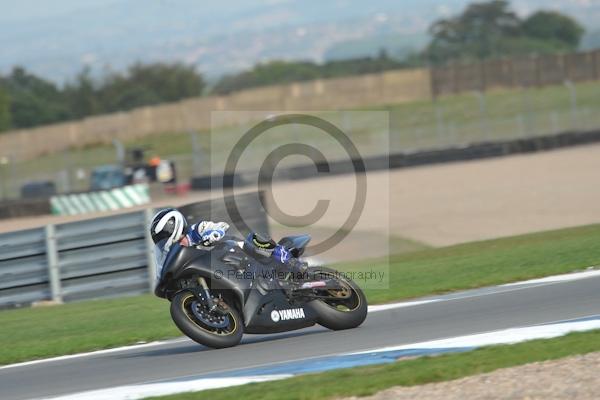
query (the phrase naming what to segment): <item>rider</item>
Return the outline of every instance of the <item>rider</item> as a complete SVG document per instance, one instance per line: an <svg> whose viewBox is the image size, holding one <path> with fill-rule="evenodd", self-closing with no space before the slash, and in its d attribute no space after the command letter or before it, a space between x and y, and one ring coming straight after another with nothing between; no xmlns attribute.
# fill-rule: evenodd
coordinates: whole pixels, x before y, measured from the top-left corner
<svg viewBox="0 0 600 400"><path fill-rule="evenodd" d="M161 254L163 260L173 244L177 243L185 247L196 247L209 250L220 240L224 237L230 225L225 222L202 221L189 227L187 221L181 212L174 208L168 208L160 211L153 217L150 226L152 239L156 245L160 246ZM271 238L254 233L250 233L244 242L244 249L264 259L272 258L283 265L292 259L290 253L282 246L274 242Z"/></svg>

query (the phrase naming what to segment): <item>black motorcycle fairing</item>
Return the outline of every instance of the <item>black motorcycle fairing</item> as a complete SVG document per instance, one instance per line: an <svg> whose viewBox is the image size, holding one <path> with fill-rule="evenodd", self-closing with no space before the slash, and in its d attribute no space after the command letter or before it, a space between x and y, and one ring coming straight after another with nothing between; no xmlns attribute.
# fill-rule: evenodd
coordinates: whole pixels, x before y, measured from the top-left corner
<svg viewBox="0 0 600 400"><path fill-rule="evenodd" d="M255 275L249 272L253 268L236 240L224 240L209 250L200 249L193 247L173 246L166 259L155 292L158 297L169 298L182 288L176 286L178 280L194 276L201 276L205 278L211 290L230 290L234 292L237 299L242 307L252 286L252 280L243 278ZM232 262L234 258L237 262Z"/></svg>
<svg viewBox="0 0 600 400"><path fill-rule="evenodd" d="M279 244L291 252L293 257L297 257L301 256L304 252L306 247L311 239L310 235L305 234L301 235L288 236L281 238L278 243Z"/></svg>
<svg viewBox="0 0 600 400"><path fill-rule="evenodd" d="M312 326L316 323L318 316L309 303L291 303L282 290L271 290L265 294L258 290L253 290L250 294L245 304L243 313L245 322L245 332L255 334L275 333L300 329ZM302 314L296 313L297 318L286 320L279 318L273 320L272 313L278 311L287 312L290 310L301 310Z"/></svg>
<svg viewBox="0 0 600 400"><path fill-rule="evenodd" d="M199 250L195 248L181 246L178 242L171 247L171 248L165 258L162 269L157 277L157 280L154 292L156 296L163 298L168 297L166 292L170 283L172 282L172 278L177 274L180 269L184 268L194 259L205 256L206 251Z"/></svg>
<svg viewBox="0 0 600 400"><path fill-rule="evenodd" d="M243 318L246 333L263 333L287 331L311 326L316 323L317 315L308 301L300 301L289 298L276 276L275 270L282 267L274 262L265 264L249 257L236 240L222 240L210 250L174 245L165 260L155 292L157 296L170 299L178 292L186 289L180 286L180 282L191 277L200 276L205 278L211 290L228 290L234 294ZM305 245L311 237L305 237L292 243Z"/></svg>

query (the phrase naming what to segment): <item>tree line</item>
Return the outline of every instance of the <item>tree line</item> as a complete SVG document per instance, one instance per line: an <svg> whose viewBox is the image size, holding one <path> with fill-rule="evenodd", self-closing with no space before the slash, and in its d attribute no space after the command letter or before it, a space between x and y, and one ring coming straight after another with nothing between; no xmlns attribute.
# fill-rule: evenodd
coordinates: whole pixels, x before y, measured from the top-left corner
<svg viewBox="0 0 600 400"><path fill-rule="evenodd" d="M585 30L574 18L553 11L538 11L525 18L518 17L507 0L492 0L468 5L460 14L434 22L429 29L431 40L426 48L402 60L391 58L384 49L378 56L318 63L307 61L274 61L258 64L249 70L223 77L208 91L202 75L194 67L176 63L135 64L126 71L111 73L100 79L93 79L89 69L85 69L71 81L60 87L19 67L14 68L10 74L0 77L0 131L15 128L23 128L118 111L126 111L137 107L175 101L205 94L221 95L248 88L293 82L379 72L410 67L442 64L452 61L471 61L497 57L530 54L545 54L577 50Z"/></svg>
<svg viewBox="0 0 600 400"><path fill-rule="evenodd" d="M205 83L203 77L191 66L176 63L172 64L157 63L144 65L137 63L121 73L116 72L105 75L102 79L93 79L89 69L85 69L72 80L61 87L52 82L28 72L23 67L15 67L7 76L0 76L0 130L19 128L25 128L119 111L126 111L138 107L176 101L184 98L200 96L204 93Z"/></svg>
<svg viewBox="0 0 600 400"><path fill-rule="evenodd" d="M238 90L262 86L294 82L366 74L417 66L422 64L413 58L408 58L404 60L398 60L390 57L386 51L382 49L376 57L365 57L352 59L329 61L321 64L308 61L272 61L255 65L252 69L235 74L222 77L211 90L213 94L227 94Z"/></svg>
<svg viewBox="0 0 600 400"><path fill-rule="evenodd" d="M578 48L585 30L576 20L566 15L553 11L538 11L525 18L521 18L511 9L508 0L493 0L488 2L469 4L461 14L437 21L430 26L429 31L432 38L423 55L430 63L439 64L454 60L468 61L527 54L544 54L573 51Z"/></svg>

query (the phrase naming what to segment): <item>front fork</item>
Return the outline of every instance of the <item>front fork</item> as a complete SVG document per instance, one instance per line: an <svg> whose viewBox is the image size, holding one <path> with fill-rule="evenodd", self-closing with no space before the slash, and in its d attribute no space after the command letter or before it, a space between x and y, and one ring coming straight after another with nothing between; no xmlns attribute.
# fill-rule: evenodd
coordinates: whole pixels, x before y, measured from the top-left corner
<svg viewBox="0 0 600 400"><path fill-rule="evenodd" d="M216 303L214 301L205 278L203 277L198 277L197 280L199 286L189 287L186 289L182 289L188 291L193 294L197 301L207 306L209 312L215 312L223 314Z"/></svg>
<svg viewBox="0 0 600 400"><path fill-rule="evenodd" d="M217 309L217 305L214 302L208 286L206 281L204 277L198 277L198 282L202 291L204 296L204 300L208 306L209 312L213 312Z"/></svg>

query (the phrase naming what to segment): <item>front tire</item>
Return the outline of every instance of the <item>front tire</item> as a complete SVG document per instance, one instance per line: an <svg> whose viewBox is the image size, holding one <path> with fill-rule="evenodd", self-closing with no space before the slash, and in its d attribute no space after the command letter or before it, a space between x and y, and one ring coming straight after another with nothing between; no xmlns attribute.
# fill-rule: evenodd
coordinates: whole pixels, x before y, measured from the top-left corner
<svg viewBox="0 0 600 400"><path fill-rule="evenodd" d="M175 295L172 300L170 310L172 318L177 327L187 336L198 343L213 348L223 348L235 346L241 341L243 334L243 323L239 314L232 303L221 302L225 315L220 322L226 326L218 328L209 325L202 320L200 316L204 315L205 310L199 309L203 306L198 303L194 294L186 290Z"/></svg>
<svg viewBox="0 0 600 400"><path fill-rule="evenodd" d="M340 330L349 329L357 327L363 323L367 316L368 306L366 298L359 286L351 280L341 275L336 271L332 269L321 267L314 270L321 279L336 279L344 289L342 292L346 293L349 297L336 300L316 300L310 303L318 315L317 323L329 329L336 330Z"/></svg>

